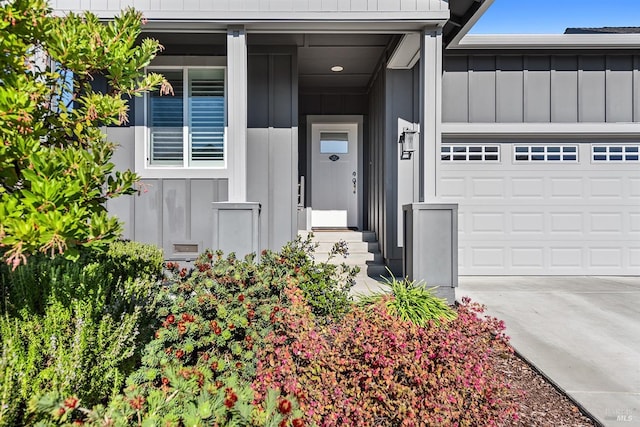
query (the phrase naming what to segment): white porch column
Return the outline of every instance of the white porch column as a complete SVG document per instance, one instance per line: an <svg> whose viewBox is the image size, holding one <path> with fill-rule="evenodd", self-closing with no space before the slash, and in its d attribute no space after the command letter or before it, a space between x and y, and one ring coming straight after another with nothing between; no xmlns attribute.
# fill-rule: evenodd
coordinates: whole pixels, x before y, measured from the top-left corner
<svg viewBox="0 0 640 427"><path fill-rule="evenodd" d="M247 72L247 54L246 35L244 27L238 26L230 26L227 33L227 75L228 83L227 104L228 108L227 117L228 125L227 138L228 167L230 172L228 190L230 202L247 202Z"/></svg>
<svg viewBox="0 0 640 427"><path fill-rule="evenodd" d="M422 157L420 164L422 183L422 193L419 201L433 201L437 196L437 175L439 154L441 143L442 80L442 65L443 61L442 34L441 28L428 28L423 30L421 37L420 58L420 91L419 95L420 109L420 146Z"/></svg>

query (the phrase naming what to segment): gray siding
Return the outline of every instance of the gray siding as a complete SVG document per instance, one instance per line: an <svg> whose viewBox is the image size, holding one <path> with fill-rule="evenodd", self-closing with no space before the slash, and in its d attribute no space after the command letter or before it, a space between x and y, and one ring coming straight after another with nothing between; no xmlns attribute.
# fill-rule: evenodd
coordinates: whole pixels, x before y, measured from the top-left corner
<svg viewBox="0 0 640 427"><path fill-rule="evenodd" d="M468 55L454 54L445 55L443 82L443 122L494 123L528 123L625 122L640 121L640 85L639 72L640 56L621 53L602 55L568 53L527 55L485 53Z"/></svg>
<svg viewBox="0 0 640 427"><path fill-rule="evenodd" d="M378 240L381 245L380 249L385 260L387 251L384 243L387 239L386 232L387 228L385 224L387 214L386 205L385 180L385 148L386 112L385 106L386 96L386 84L385 73L379 72L374 81L369 93L369 139L365 144L365 150L367 169L367 215L368 221L365 228L375 232Z"/></svg>
<svg viewBox="0 0 640 427"><path fill-rule="evenodd" d="M406 127L417 127L418 103L414 96L417 96L419 83L417 66L412 70L389 70L384 68L378 74L369 93L370 100L369 135L367 147L368 179L368 228L376 232L386 264L397 274L402 273L402 205L413 202L419 191L417 187L419 183L418 175L420 156L419 152L415 152L411 160L400 160L401 147L398 143L400 133Z"/></svg>
<svg viewBox="0 0 640 427"><path fill-rule="evenodd" d="M284 48L269 52L261 52L256 49L250 50L248 61L248 92L249 104L248 108L247 159L248 182L247 197L249 201L261 203L260 226L261 230L260 243L261 247L277 250L295 237L297 222L296 210L297 208L296 187L298 171L297 73L296 68L297 61L294 49Z"/></svg>
<svg viewBox="0 0 640 427"><path fill-rule="evenodd" d="M227 179L142 179L142 186L139 195L121 197L108 202L107 206L110 213L118 218L124 223L125 231L123 237L141 242L154 244L164 249L166 259L184 259L186 255L174 252L174 244L197 244L199 252L211 247L213 234L212 225L212 202L228 200ZM134 168L134 126L123 128L108 128L109 139L120 144L113 160L119 170ZM192 257L191 253L187 258Z"/></svg>
<svg viewBox="0 0 640 427"><path fill-rule="evenodd" d="M54 10L66 11L91 10L99 12L117 12L128 7L134 7L147 13L161 14L162 13L169 14L177 12L192 12L195 18L203 12L235 12L239 14L250 12L379 12L400 11L404 12L435 11L448 10L448 2L440 0L210 0L204 1L194 0L53 0L49 2Z"/></svg>
<svg viewBox="0 0 640 427"><path fill-rule="evenodd" d="M247 200L261 203L261 229L260 244L262 248L280 249L283 244L294 238L296 227L296 212L295 185L297 178L297 104L296 59L294 50L287 48L279 49L274 53L250 52L249 59L248 94L249 98L247 144L248 177ZM210 203L228 201L228 179L172 179L143 179L141 195L116 199L108 202L108 211L123 221L125 228L124 238L158 245L163 248L167 259L193 258L174 252L174 244L198 245L199 252L212 246L213 234L213 210ZM134 169L135 127L108 128L109 139L121 144L113 159L118 169Z"/></svg>

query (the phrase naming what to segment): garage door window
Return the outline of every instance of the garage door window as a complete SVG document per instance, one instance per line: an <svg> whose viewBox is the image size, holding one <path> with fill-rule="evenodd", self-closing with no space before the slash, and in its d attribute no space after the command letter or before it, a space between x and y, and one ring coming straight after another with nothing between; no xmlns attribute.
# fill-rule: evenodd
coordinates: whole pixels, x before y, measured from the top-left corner
<svg viewBox="0 0 640 427"><path fill-rule="evenodd" d="M578 160L577 154L578 150L577 146L573 145L540 145L532 146L518 145L514 147L514 162L577 162Z"/></svg>
<svg viewBox="0 0 640 427"><path fill-rule="evenodd" d="M441 148L441 160L444 161L463 162L472 161L481 161L498 162L500 159L500 150L498 145L445 145L443 144Z"/></svg>
<svg viewBox="0 0 640 427"><path fill-rule="evenodd" d="M640 145L592 145L592 158L594 162L639 162Z"/></svg>

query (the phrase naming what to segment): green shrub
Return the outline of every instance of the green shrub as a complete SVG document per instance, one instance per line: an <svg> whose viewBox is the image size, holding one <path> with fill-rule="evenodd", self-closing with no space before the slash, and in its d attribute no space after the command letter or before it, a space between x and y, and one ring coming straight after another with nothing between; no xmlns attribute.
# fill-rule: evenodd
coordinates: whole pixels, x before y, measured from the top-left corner
<svg viewBox="0 0 640 427"><path fill-rule="evenodd" d="M288 303L282 292L283 288L300 280L298 273L290 267L281 254L265 251L257 264L252 255L240 261L232 254L225 258L220 252L207 251L196 260L191 271L171 261L166 264L166 278L159 287L155 299L156 313L154 339L145 347L140 367L128 377L126 390L117 396L105 407L95 407L87 412L65 406L64 401L75 397L61 393L47 395L34 402L33 407L38 411L44 423L61 421L70 423L77 420L98 425L106 419L118 425L142 422L152 425L176 424L195 425L199 423L229 425L291 426L302 414L298 409L295 397L273 392L267 393L270 397L256 405L250 385L255 375L256 365L256 352ZM280 402L285 400L292 406L285 411L279 411ZM61 408L65 411L60 417L55 417L55 411Z"/></svg>
<svg viewBox="0 0 640 427"><path fill-rule="evenodd" d="M132 171L116 171L112 158L117 144L107 141L102 129L106 126L117 126L126 124L129 98L160 87L163 94L171 92L170 86L162 76L144 70L162 48L157 40L142 39L142 15L130 8L105 23L89 11L80 15L69 13L53 15L47 0L9 0L0 2L0 69L2 73L0 88L0 212L0 258L13 267L27 263L27 258L36 253L55 255L60 254L75 260L82 248L103 248L118 239L123 225L107 212L107 202L116 197L135 193L139 177ZM91 86L96 76L104 76L106 92Z"/></svg>
<svg viewBox="0 0 640 427"><path fill-rule="evenodd" d="M108 268L115 278L125 279L136 278L155 281L161 276L163 269L163 254L161 250L155 246L132 241L116 241L109 246L108 250L102 260L107 263Z"/></svg>
<svg viewBox="0 0 640 427"><path fill-rule="evenodd" d="M345 264L334 264L327 262L315 262L313 257L317 244L312 242L312 236L310 233L304 240L299 236L293 241L287 244L282 250L283 262L297 273L300 279L297 284L303 292L305 297L313 312L320 320L325 319L326 321L339 319L349 311L353 302L350 292L355 283L355 276L359 271L359 267L350 267ZM342 241L335 244L329 254L329 259L342 255L346 256L348 249L346 243Z"/></svg>
<svg viewBox="0 0 640 427"><path fill-rule="evenodd" d="M456 313L452 308L448 306L447 301L434 295L432 290L418 284L414 281L410 281L406 278L401 281L392 276L392 279L385 278L384 283L390 290L391 298L386 298L387 292L379 292L360 297L358 304L364 306L377 302L384 298L390 314L398 316L401 320L410 321L419 326L425 326L431 321L438 325L441 320L451 320L456 317Z"/></svg>
<svg viewBox="0 0 640 427"><path fill-rule="evenodd" d="M138 346L137 331L140 309L115 319L108 314L96 313L99 309L90 303L78 301L68 307L56 302L48 306L44 316L31 316L27 319L0 317L0 332L2 336L2 359L0 363L0 383L3 389L10 389L11 393L2 395L0 406L9 405L17 412L7 415L7 420L0 416L0 425L12 426L21 424L15 421L30 398L47 390L54 390L77 395L85 402L95 404L117 393L126 379L128 363Z"/></svg>
<svg viewBox="0 0 640 427"><path fill-rule="evenodd" d="M174 426L303 427L307 425L303 420L303 416L295 399L280 395L276 390L271 390L265 400L258 405L254 400L254 393L249 383L232 377L217 381L215 385L205 381L201 383L191 376L193 371L182 368L166 369L167 378L176 387L145 390L131 386L112 400L108 406L97 406L91 409L81 406L81 402L74 396L67 397L58 393L52 393L31 401L31 411L42 417L36 425L40 427L61 425L68 426L85 425L89 427L120 426Z"/></svg>
<svg viewBox="0 0 640 427"><path fill-rule="evenodd" d="M65 306L79 300L92 302L108 311L115 317L132 308L139 298L144 298L149 294L151 285L162 276L162 251L153 245L147 245L134 242L114 242L105 253L86 251L82 252L78 261L73 261L60 257L49 258L43 255L35 255L30 258L29 263L12 270L6 265L0 265L0 308L2 312L12 316L43 315L47 305L53 302L59 302Z"/></svg>
<svg viewBox="0 0 640 427"><path fill-rule="evenodd" d="M150 336L148 315L153 308L156 282L161 273L161 251L151 246L123 241L104 253L85 252L76 263L58 256L52 259L41 256L33 256L28 263L12 271L4 264L0 265L0 287L2 299L0 305L0 426L12 426L30 422L25 403L34 395L48 391L78 396L87 405L104 402L121 389L128 374L135 368L144 344ZM141 268L142 278L136 276L137 266Z"/></svg>

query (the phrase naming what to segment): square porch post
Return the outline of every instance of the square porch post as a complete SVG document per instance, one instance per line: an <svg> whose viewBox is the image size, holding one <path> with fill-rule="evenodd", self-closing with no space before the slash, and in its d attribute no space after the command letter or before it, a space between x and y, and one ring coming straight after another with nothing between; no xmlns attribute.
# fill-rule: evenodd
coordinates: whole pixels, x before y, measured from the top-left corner
<svg viewBox="0 0 640 427"><path fill-rule="evenodd" d="M427 201L434 200L437 196L438 155L440 151L441 142L442 98L442 81L443 59L442 28L426 28L421 33L419 90L420 148L422 157L420 163L420 173L422 182L420 199L415 201Z"/></svg>
<svg viewBox="0 0 640 427"><path fill-rule="evenodd" d="M247 202L247 111L248 107L247 94L247 54L246 33L243 26L229 26L227 33L227 74L228 84L227 103L228 107L227 120L227 147L229 175L228 192L230 202Z"/></svg>
<svg viewBox="0 0 640 427"><path fill-rule="evenodd" d="M253 252L259 257L260 241L260 203L247 201L247 113L248 105L247 92L248 80L246 32L243 26L230 26L227 30L227 134L228 202L213 202L213 248L222 250L226 254L232 252L241 257Z"/></svg>
<svg viewBox="0 0 640 427"><path fill-rule="evenodd" d="M420 197L414 203L403 206L404 243L403 248L403 273L409 280L421 282L427 286L436 288L436 294L447 299L449 303L453 303L455 296L454 289L458 284L457 253L458 249L457 240L458 227L457 222L457 204L438 204L438 171L442 139L441 130L443 50L441 28L428 28L423 30L421 35L419 80L420 84L419 102L420 138Z"/></svg>

